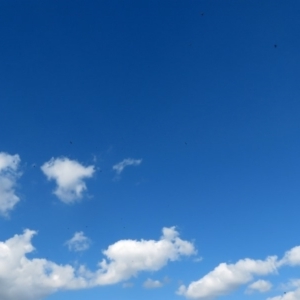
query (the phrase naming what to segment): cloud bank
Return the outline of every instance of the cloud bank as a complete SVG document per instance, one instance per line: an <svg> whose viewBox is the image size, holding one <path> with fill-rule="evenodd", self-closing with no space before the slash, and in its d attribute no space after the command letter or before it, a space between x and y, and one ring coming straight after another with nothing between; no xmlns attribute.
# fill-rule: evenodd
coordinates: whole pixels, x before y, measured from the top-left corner
<svg viewBox="0 0 300 300"><path fill-rule="evenodd" d="M141 164L142 160L143 159L136 159L128 158L118 163L113 166L113 170L115 170L117 175L120 175L123 171L125 167L130 166L137 166Z"/></svg>
<svg viewBox="0 0 300 300"><path fill-rule="evenodd" d="M19 155L11 155L4 152L0 152L0 214L7 217L9 213L15 206L19 201L19 197L15 194L15 190L16 182L20 175L20 172L18 171L20 162L21 161Z"/></svg>
<svg viewBox="0 0 300 300"><path fill-rule="evenodd" d="M63 157L61 158L53 158L41 166L41 169L46 176L48 180L55 180L57 186L53 193L63 202L66 203L73 203L77 201L82 198L82 194L87 188L84 179L92 177L95 171L94 166L90 166L86 167L76 161Z"/></svg>
<svg viewBox="0 0 300 300"><path fill-rule="evenodd" d="M23 300L40 300L47 296L60 290L82 289L96 286L113 284L125 281L143 271L156 271L160 269L170 261L178 260L182 256L188 256L194 254L196 251L192 243L180 239L178 233L173 226L170 228L163 228L163 236L158 240L121 240L109 246L103 253L106 258L98 265L98 269L94 272L89 271L83 265L76 269L70 265L59 265L49 260L37 258L28 259L26 254L33 252L34 248L31 241L36 232L31 230L26 229L23 234L14 236L4 242L0 242L0 300L10 300L14 299Z"/></svg>

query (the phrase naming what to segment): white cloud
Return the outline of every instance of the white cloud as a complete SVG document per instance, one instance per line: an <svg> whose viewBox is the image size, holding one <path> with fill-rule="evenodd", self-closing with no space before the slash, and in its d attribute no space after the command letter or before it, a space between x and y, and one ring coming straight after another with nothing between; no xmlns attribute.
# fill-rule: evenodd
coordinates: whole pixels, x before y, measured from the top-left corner
<svg viewBox="0 0 300 300"><path fill-rule="evenodd" d="M71 289L82 288L87 286L86 280L80 276L76 276L74 268L69 265L61 266L45 259L28 259L25 254L32 252L34 248L31 243L31 239L37 232L26 229L22 235L16 235L4 242L0 242L0 300L11 300L15 299L22 300L33 300L40 299L60 289Z"/></svg>
<svg viewBox="0 0 300 300"><path fill-rule="evenodd" d="M295 266L300 265L300 246L295 246L297 247L294 247L290 250L286 252L283 258L279 263L281 265L286 265Z"/></svg>
<svg viewBox="0 0 300 300"><path fill-rule="evenodd" d="M11 211L19 201L19 197L15 193L15 188L16 182L19 176L20 176L20 172L18 171L19 167L20 159L19 155L11 155L0 151L0 213L4 216L8 216L9 211Z"/></svg>
<svg viewBox="0 0 300 300"><path fill-rule="evenodd" d="M4 242L0 242L0 300L40 300L47 296L60 290L82 289L99 285L105 285L127 280L141 271L153 271L158 270L164 266L167 262L177 260L183 255L190 255L196 252L194 247L191 243L181 240L178 236L178 232L172 227L163 229L163 235L160 240L156 241L152 240L143 240L139 241L131 240L122 240L108 247L103 253L109 261L104 260L100 263L98 271L92 272L81 266L77 269L69 265L60 265L45 259L34 258L28 259L25 255L35 250L30 241L37 232L26 229L22 235L16 235Z"/></svg>
<svg viewBox="0 0 300 300"><path fill-rule="evenodd" d="M78 232L76 232L72 238L66 242L66 244L68 247L70 251L80 252L83 251L87 250L90 247L91 241L90 239L86 237L82 231Z"/></svg>
<svg viewBox="0 0 300 300"><path fill-rule="evenodd" d="M143 287L148 289L152 289L159 288L163 286L163 283L158 280L153 280L149 278L143 283Z"/></svg>
<svg viewBox="0 0 300 300"><path fill-rule="evenodd" d="M119 175L120 175L124 169L125 167L130 166L137 166L141 164L142 160L143 159L136 159L129 158L125 159L121 162L118 163L113 166L113 170L115 170L118 176Z"/></svg>
<svg viewBox="0 0 300 300"><path fill-rule="evenodd" d="M211 300L219 296L225 295L238 288L238 287L251 281L254 275L265 275L276 272L277 268L277 256L272 256L264 260L243 259L234 264L230 264L222 263L209 273L199 280L193 282L186 288L183 284L177 292L180 295L193 299Z"/></svg>
<svg viewBox="0 0 300 300"><path fill-rule="evenodd" d="M268 281L264 280L259 279L261 280L258 280L249 285L246 291L246 293L250 294L255 291L257 291L263 293L268 291L272 288L272 284Z"/></svg>
<svg viewBox="0 0 300 300"><path fill-rule="evenodd" d="M191 299L206 300L210 300L227 294L238 288L238 287L251 281L255 275L267 275L273 273L277 273L278 269L283 266L300 266L300 246L296 246L286 252L281 260L278 260L276 256L271 256L264 260L243 259L234 264L230 264L222 263L213 270L199 280L192 282L187 286L181 285L176 293ZM268 298L268 300L296 300L300 299L300 280L291 281L296 289L295 291L291 291L279 296ZM268 281L258 280L249 286L246 292L250 292L254 290L262 292L268 291L272 285Z"/></svg>
<svg viewBox="0 0 300 300"><path fill-rule="evenodd" d="M72 203L81 198L83 192L87 189L85 183L82 179L92 177L95 170L93 165L86 167L76 161L63 157L61 158L53 158L49 161L43 164L41 168L43 172L47 177L48 180L56 180L57 187L54 192L54 193L59 199L65 203Z"/></svg>
<svg viewBox="0 0 300 300"><path fill-rule="evenodd" d="M136 276L139 271L156 271L160 269L168 263L168 261L176 261L182 256L189 256L195 254L196 251L192 243L183 240L178 237L179 233L175 230L175 226L170 228L163 228L163 234L160 240L143 240L139 241L133 240L121 240L110 246L102 253L107 257L108 261L105 258L100 264L101 270L98 272L97 283L101 285L117 283L128 279L133 276Z"/></svg>

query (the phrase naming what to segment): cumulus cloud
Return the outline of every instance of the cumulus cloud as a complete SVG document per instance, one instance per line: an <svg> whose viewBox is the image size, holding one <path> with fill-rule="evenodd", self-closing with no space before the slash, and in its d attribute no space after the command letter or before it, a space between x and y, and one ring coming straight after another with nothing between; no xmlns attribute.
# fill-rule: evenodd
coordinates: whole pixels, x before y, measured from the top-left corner
<svg viewBox="0 0 300 300"><path fill-rule="evenodd" d="M255 291L259 291L257 292L263 293L268 291L272 288L272 284L268 281L264 280L259 279L261 280L258 280L249 285L246 291L246 293L250 294L254 292Z"/></svg>
<svg viewBox="0 0 300 300"><path fill-rule="evenodd" d="M143 287L148 289L152 289L159 288L163 286L163 283L158 280L153 280L149 278L143 283Z"/></svg>
<svg viewBox="0 0 300 300"><path fill-rule="evenodd" d="M0 300L10 300L14 299L23 300L33 300L40 299L60 289L70 289L83 288L87 286L86 280L80 276L76 276L74 268L69 265L61 266L45 259L28 259L25 254L32 252L34 248L31 243L31 239L37 232L26 229L22 235L16 235L4 242L0 242Z"/></svg>
<svg viewBox="0 0 300 300"><path fill-rule="evenodd" d="M57 186L53 193L63 202L66 203L72 203L83 197L82 196L83 192L87 189L85 184L84 179L92 177L95 170L93 165L86 167L76 161L63 157L61 158L53 158L47 162L42 165L41 169L46 176L48 180L55 180Z"/></svg>
<svg viewBox="0 0 300 300"><path fill-rule="evenodd" d="M277 256L271 256L264 260L255 260L247 258L239 261L234 264L230 264L222 263L209 273L199 280L193 282L187 287L182 285L177 292L180 295L193 299L211 300L219 296L225 295L238 288L238 287L251 281L254 275L265 275L275 273L277 269Z"/></svg>
<svg viewBox="0 0 300 300"><path fill-rule="evenodd" d="M139 241L131 240L121 240L108 247L103 253L106 258L99 265L98 271L92 272L81 266L76 269L70 265L60 265L45 259L36 258L28 259L26 255L34 250L31 241L36 232L31 230L25 230L23 234L14 236L4 242L0 242L0 300L10 300L14 299L23 300L40 300L47 296L60 290L67 290L87 288L99 285L104 285L116 283L127 280L141 271L155 271L160 269L169 261L177 260L183 255L190 255L196 252L194 247L190 242L180 239L177 232L174 227L163 229L163 234L160 240L143 240Z"/></svg>
<svg viewBox="0 0 300 300"><path fill-rule="evenodd" d="M123 171L125 167L130 166L137 166L141 164L142 160L143 159L136 159L128 158L118 163L113 166L113 170L115 170L118 176L119 175L123 172Z"/></svg>
<svg viewBox="0 0 300 300"><path fill-rule="evenodd" d="M9 211L11 211L19 201L19 197L15 194L15 190L16 182L20 175L19 169L20 159L19 155L11 155L0 151L0 214L4 216L8 216Z"/></svg>
<svg viewBox="0 0 300 300"><path fill-rule="evenodd" d="M86 250L89 249L89 248L91 244L91 240L85 236L83 232L81 230L80 232L76 232L72 238L65 243L68 247L70 251L81 252Z"/></svg>
<svg viewBox="0 0 300 300"><path fill-rule="evenodd" d="M142 271L156 271L160 269L168 263L168 261L176 261L182 256L189 256L195 254L196 251L193 244L179 238L179 234L174 227L169 228L163 228L163 234L159 241L151 240L143 240L139 241L133 240L123 240L119 241L109 247L102 253L108 258L103 260L100 264L101 270L98 272L97 283L101 285L118 283L118 282L126 280Z"/></svg>

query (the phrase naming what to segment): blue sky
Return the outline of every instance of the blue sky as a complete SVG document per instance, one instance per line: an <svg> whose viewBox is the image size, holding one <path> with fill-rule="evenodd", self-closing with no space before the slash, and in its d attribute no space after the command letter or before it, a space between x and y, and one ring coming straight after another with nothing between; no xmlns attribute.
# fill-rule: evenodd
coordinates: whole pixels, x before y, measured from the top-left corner
<svg viewBox="0 0 300 300"><path fill-rule="evenodd" d="M297 231L299 225L300 173L300 120L300 55L300 2L290 0L240 1L236 0L192 1L139 1L1 0L0 5L0 294L1 300L130 299L199 299L300 300L300 242Z"/></svg>

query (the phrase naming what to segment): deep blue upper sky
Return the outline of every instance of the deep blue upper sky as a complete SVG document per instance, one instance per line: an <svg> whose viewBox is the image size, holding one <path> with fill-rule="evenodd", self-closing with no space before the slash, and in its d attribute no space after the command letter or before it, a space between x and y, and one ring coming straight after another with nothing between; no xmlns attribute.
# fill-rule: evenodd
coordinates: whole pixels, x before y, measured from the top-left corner
<svg viewBox="0 0 300 300"><path fill-rule="evenodd" d="M153 1L1 0L0 6L0 152L20 155L22 175L18 181L17 192L21 200L7 219L0 219L0 240L4 241L26 228L39 231L33 242L37 250L32 256L49 259L63 265L77 260L93 269L101 258L101 251L121 239L158 239L163 227L177 226L182 239L193 241L203 261L196 263L186 258L168 266L158 273L141 273L132 289L122 289L120 285L80 291L52 294L50 300L81 299L180 299L175 293L180 280L186 285L201 278L222 262L233 263L242 258L264 259L269 255L282 255L300 242L295 230L299 227L300 172L300 120L300 2L289 0L242 1L238 0ZM65 157L85 165L95 165L94 177L86 181L88 191L80 203L69 205L60 202L51 192L55 186L42 173L40 167L52 158ZM79 255L71 253L62 245L77 231L83 231L94 242L89 252ZM149 277L161 280L165 275L171 279L170 283L158 291L141 290L138 284ZM126 169L117 180L112 166L126 158L142 159L141 165ZM226 298L267 299L264 295L247 295L235 293ZM280 282L295 276L292 270ZM281 294L275 285L272 295Z"/></svg>

